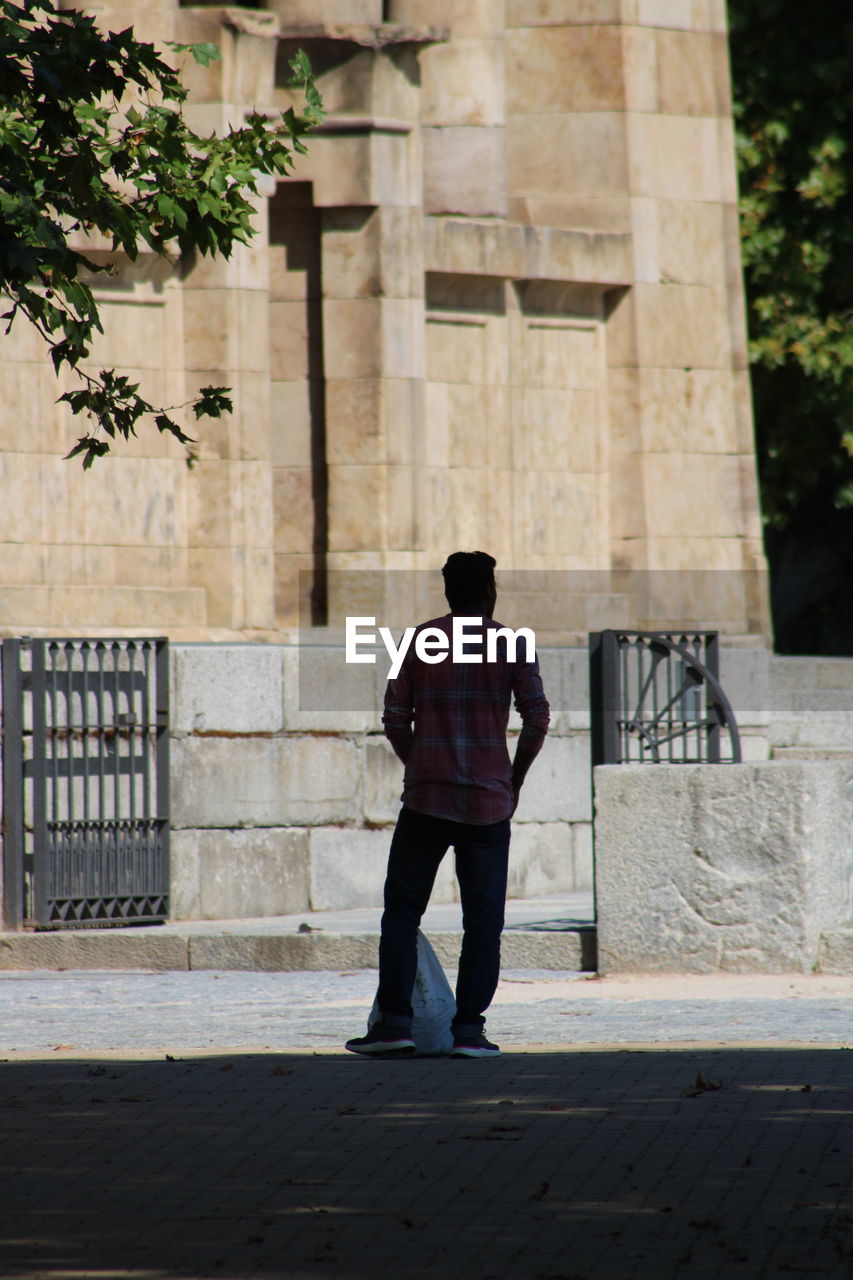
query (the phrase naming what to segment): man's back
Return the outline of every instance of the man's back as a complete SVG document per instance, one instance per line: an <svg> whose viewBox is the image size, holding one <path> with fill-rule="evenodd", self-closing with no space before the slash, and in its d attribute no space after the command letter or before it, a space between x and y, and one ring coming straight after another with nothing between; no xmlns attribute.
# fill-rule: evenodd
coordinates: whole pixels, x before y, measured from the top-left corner
<svg viewBox="0 0 853 1280"><path fill-rule="evenodd" d="M511 697L524 723L519 744L533 755L539 750L548 727L549 711L535 659L527 661L524 638L520 636L517 654L504 634L488 643L487 632L499 633L501 624L489 618L466 621L464 655L453 652L454 615L448 614L418 626L398 677L387 684L383 720L386 734L405 766L403 804L415 811L464 823L487 824L503 820L513 812L512 769L506 739ZM417 644L420 633L434 631L433 662L417 655L430 647ZM446 652L440 654L441 634L447 637Z"/></svg>

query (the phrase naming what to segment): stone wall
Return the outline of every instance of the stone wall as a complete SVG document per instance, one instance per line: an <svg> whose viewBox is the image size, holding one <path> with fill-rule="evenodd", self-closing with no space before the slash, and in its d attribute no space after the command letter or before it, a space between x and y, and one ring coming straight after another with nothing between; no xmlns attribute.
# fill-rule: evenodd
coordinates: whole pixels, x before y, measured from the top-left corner
<svg viewBox="0 0 853 1280"><path fill-rule="evenodd" d="M313 646L180 645L172 646L173 914L180 919L263 915L379 904L390 833L399 808L402 768L381 733L379 716L386 669L382 666L345 667L342 650L317 632ZM543 648L539 653L544 684L552 707L552 730L529 776L514 823L510 895L520 897L592 888L592 825L587 654L582 648ZM769 662L765 649L723 649L721 679L737 713L746 759L765 760L770 751ZM449 859L436 885L437 900L452 900L456 890Z"/></svg>
<svg viewBox="0 0 853 1280"><path fill-rule="evenodd" d="M392 826L398 810L403 769L381 734L380 713L385 666L346 666L342 648L322 629L306 635L304 645L180 644L171 646L172 802L172 912L175 919L249 917L380 904L384 867ZM516 897L592 889L592 833L587 652L584 648L544 647L539 652L545 688L552 707L552 730L528 778L513 826L510 895ZM853 760L853 660L778 658L761 648L725 646L721 652L721 682L733 706L741 732L744 761L759 766L770 757L793 764L825 757ZM638 788L637 813L648 812L664 832L677 829L682 792L663 779L682 776L682 769L617 767L606 771L608 782L597 796L601 807L623 786ZM745 791L738 801L738 777L756 779L744 766L700 769L701 778L734 787L733 825L717 827L733 849L772 790ZM606 859L629 879L637 857L631 817L618 819L619 800ZM449 859L436 886L436 900L453 900L455 884ZM784 781L790 776L776 769L770 776Z"/></svg>
<svg viewBox="0 0 853 1280"><path fill-rule="evenodd" d="M272 0L256 8L159 0L97 0L85 8L113 30L133 23L146 39L215 42L223 59L201 68L187 58L188 120L198 131L224 130L254 108L271 112L290 105L288 58L299 47L313 58L328 115L290 176L258 200L255 241L225 261L165 261L143 253L134 265L100 245L85 246L116 269L96 285L106 324L91 359L126 370L152 401L181 405L206 383L233 388L235 413L200 427L196 464L189 469L181 447L150 429L87 472L61 458L80 430L62 409L41 341L19 323L0 343L0 634L165 634L183 640L283 640L298 622L333 620L351 604L335 571L363 568L435 569L456 546L484 546L508 569L612 574L588 589L578 624L556 628L555 644L600 625L705 625L734 636L768 636L740 275L724 0L586 0L581 4L484 0ZM727 591L685 591L681 571L727 570ZM638 590L633 575L663 570L655 591Z"/></svg>
<svg viewBox="0 0 853 1280"><path fill-rule="evenodd" d="M177 918L245 917L379 905L391 831L398 812L403 769L382 735L379 719L384 673L381 667L344 668L342 649L321 644L300 652L295 646L181 645L172 648L172 913ZM514 823L509 895L525 897L592 888L591 811L585 652L581 650L542 651L543 677L553 710L552 732L528 779ZM307 690L312 679L323 682L325 711L300 709L300 661ZM457 893L451 859L444 860L434 895L436 901L452 901Z"/></svg>

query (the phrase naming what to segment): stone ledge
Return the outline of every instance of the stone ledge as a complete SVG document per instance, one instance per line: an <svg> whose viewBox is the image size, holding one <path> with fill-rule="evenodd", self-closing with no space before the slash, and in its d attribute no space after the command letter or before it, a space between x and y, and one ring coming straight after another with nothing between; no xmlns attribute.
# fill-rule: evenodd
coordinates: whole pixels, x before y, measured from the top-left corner
<svg viewBox="0 0 853 1280"><path fill-rule="evenodd" d="M418 27L387 23L376 25L360 23L316 22L307 24L282 23L279 30L279 36L281 40L305 42L316 40L339 41L374 50L401 45L418 45L442 43L449 39L449 29L441 26Z"/></svg>
<svg viewBox="0 0 853 1280"><path fill-rule="evenodd" d="M0 971L25 970L211 970L277 972L375 968L377 964L378 933L240 934L175 932L173 926L168 934L154 928L143 933L127 930L100 930L0 935ZM502 965L508 969L546 969L594 972L596 964L596 932L593 926L555 932L508 930L502 940ZM457 964L461 942L460 932L433 932L429 938L441 962L451 970Z"/></svg>
<svg viewBox="0 0 853 1280"><path fill-rule="evenodd" d="M631 279L630 257L631 239L627 234L530 226L482 219L426 216L424 220L425 270L434 272L469 275L484 275L515 279L543 280L612 286L628 284Z"/></svg>

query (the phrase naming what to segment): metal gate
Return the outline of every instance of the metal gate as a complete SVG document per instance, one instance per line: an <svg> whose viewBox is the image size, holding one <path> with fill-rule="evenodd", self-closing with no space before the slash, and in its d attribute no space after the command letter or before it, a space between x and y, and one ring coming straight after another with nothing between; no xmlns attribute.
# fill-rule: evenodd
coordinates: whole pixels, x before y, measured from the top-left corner
<svg viewBox="0 0 853 1280"><path fill-rule="evenodd" d="M168 641L160 638L103 640L13 639L3 641L3 743L4 911L7 927L33 926L52 929L162 922L168 915L169 866Z"/></svg>
<svg viewBox="0 0 853 1280"><path fill-rule="evenodd" d="M607 630L589 635L592 764L637 763L738 763L741 758L739 735L733 711L719 683L718 632L656 632Z"/></svg>

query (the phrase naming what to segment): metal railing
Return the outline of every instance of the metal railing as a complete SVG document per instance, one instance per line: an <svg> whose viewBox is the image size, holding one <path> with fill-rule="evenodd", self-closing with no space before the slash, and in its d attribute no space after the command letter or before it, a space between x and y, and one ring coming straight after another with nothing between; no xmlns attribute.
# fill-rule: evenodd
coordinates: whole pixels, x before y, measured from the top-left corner
<svg viewBox="0 0 853 1280"><path fill-rule="evenodd" d="M741 757L739 732L732 709L719 683L719 653L717 632L657 632L608 630L589 634L592 764L637 763L738 763Z"/></svg>
<svg viewBox="0 0 853 1280"><path fill-rule="evenodd" d="M168 642L164 639L77 640L69 639L3 640L4 913L7 927L61 928L162 922L168 915L169 839Z"/></svg>

